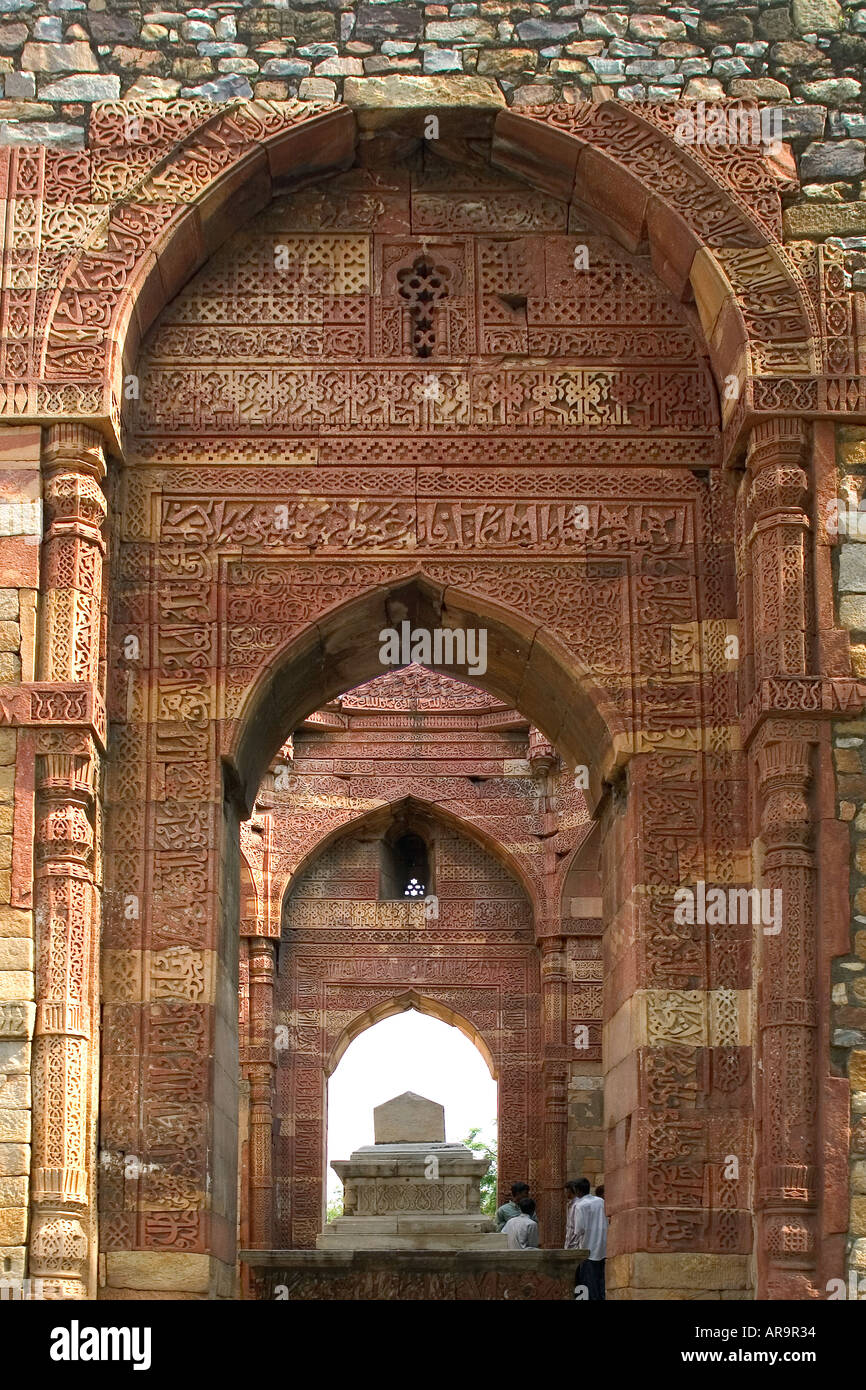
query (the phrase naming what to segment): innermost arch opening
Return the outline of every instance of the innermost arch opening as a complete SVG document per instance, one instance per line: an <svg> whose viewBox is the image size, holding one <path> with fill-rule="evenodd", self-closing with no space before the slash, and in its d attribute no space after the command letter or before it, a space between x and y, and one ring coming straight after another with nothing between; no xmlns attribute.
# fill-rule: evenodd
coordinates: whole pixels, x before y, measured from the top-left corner
<svg viewBox="0 0 866 1390"><path fill-rule="evenodd" d="M408 1090L444 1105L446 1141L479 1144L495 1154L497 1146L498 1087L480 1050L456 1027L412 1008L371 1025L350 1044L328 1082L327 1205L331 1217L342 1210L342 1185L330 1166L333 1160L347 1159L354 1150L374 1142L373 1108ZM495 1193L494 1167L481 1191L492 1204Z"/></svg>

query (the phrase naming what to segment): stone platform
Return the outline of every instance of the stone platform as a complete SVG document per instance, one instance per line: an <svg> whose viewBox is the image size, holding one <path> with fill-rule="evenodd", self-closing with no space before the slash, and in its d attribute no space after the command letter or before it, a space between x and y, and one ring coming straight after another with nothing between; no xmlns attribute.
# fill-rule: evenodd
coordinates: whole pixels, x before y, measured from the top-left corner
<svg viewBox="0 0 866 1390"><path fill-rule="evenodd" d="M488 1251L479 1249L446 1252L379 1250L302 1251L298 1250L242 1251L239 1258L252 1272L252 1297L260 1301L418 1301L474 1301L507 1299L511 1301L565 1301L573 1299L577 1266L588 1252L577 1250Z"/></svg>

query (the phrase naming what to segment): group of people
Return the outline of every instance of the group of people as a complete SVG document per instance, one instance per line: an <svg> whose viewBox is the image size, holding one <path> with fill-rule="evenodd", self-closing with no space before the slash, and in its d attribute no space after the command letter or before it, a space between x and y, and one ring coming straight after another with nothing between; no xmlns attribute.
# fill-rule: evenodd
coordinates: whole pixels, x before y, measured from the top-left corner
<svg viewBox="0 0 866 1390"><path fill-rule="evenodd" d="M589 1179L580 1178L566 1183L564 1189L568 1203L565 1242L565 1249L587 1249L588 1255L577 1268L576 1296L592 1301L605 1301L605 1263L608 1219L605 1210L603 1185L598 1186L593 1196ZM511 1200L500 1206L495 1213L496 1229L506 1235L508 1249L521 1250L539 1248L539 1238L535 1201L526 1182L517 1182L511 1185Z"/></svg>

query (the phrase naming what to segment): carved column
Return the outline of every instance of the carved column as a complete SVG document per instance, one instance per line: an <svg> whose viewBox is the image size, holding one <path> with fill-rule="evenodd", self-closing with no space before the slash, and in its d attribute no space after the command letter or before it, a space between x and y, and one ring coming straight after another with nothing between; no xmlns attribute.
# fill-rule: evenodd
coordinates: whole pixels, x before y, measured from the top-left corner
<svg viewBox="0 0 866 1390"><path fill-rule="evenodd" d="M751 746L753 789L752 829L764 851L760 886L769 893L772 921L758 926L759 1111L757 1118L757 1221L759 1296L794 1299L815 1296L818 1107L816 905L811 796L813 743L817 740L816 728L793 707L786 718L773 717L776 681L810 672L812 615L806 426L796 418L764 421L753 431L746 464L744 535L751 589L747 606L752 663L742 693L759 715Z"/></svg>
<svg viewBox="0 0 866 1390"><path fill-rule="evenodd" d="M273 1093L275 1074L274 1028L274 1001L276 953L274 940L262 937L249 937L248 942L249 970L249 1043L245 1060L250 1089L248 1158L249 1176L249 1239L251 1248L270 1249L273 1242L273 1182L272 1159Z"/></svg>
<svg viewBox="0 0 866 1390"><path fill-rule="evenodd" d="M63 686L53 703L51 690L45 692L47 718L38 738L34 901L37 930L37 1010L33 1060L34 1108L30 1275L42 1279L46 1297L84 1298L93 1290L93 1080L98 1052L95 1030L98 1002L97 932L98 906L94 874L94 826L100 749L82 715L99 701L94 687L98 675L101 580L104 546L101 531L107 508L100 484L106 470L98 434L83 427L63 426L50 429L43 455L45 512L42 618L39 649L39 681ZM50 728L62 709L81 708L81 726Z"/></svg>
<svg viewBox="0 0 866 1390"><path fill-rule="evenodd" d="M567 1008L567 969L564 941L561 937L550 937L541 941L541 978L543 1021L543 1149L540 1229L544 1246L553 1247L562 1245L564 1229L564 1200L563 1189L567 1176L565 1169L568 1113L568 1084L569 1056Z"/></svg>
<svg viewBox="0 0 866 1390"><path fill-rule="evenodd" d="M766 1296L773 1298L802 1298L816 1295L812 1283L817 1258L816 1241L818 1080L817 1035L818 1016L815 920L815 866L809 796L812 777L810 741L800 735L810 731L785 720L769 721L755 740L761 805L760 835L764 846L763 887L778 895L781 911L779 929L763 927L759 1005L761 1069L760 1146L758 1160L758 1202L759 1261L766 1281Z"/></svg>

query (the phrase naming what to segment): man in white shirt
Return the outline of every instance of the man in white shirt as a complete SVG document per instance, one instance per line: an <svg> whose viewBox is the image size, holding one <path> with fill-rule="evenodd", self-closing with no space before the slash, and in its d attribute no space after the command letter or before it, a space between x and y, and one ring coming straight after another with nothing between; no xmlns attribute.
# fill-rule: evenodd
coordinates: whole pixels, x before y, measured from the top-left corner
<svg viewBox="0 0 866 1390"><path fill-rule="evenodd" d="M566 1184L566 1189L573 1197L569 1207L566 1229L565 1248L584 1248L588 1250L588 1258L582 1262L577 1271L577 1283L586 1287L588 1301L605 1301L605 1271L607 1223L604 1201L600 1197L590 1195L590 1183L585 1177Z"/></svg>
<svg viewBox="0 0 866 1390"><path fill-rule="evenodd" d="M519 1201L520 1214L509 1219L503 1227L502 1232L506 1236L508 1248L516 1250L534 1249L539 1247L538 1223L535 1217L536 1205L532 1198L524 1198Z"/></svg>

